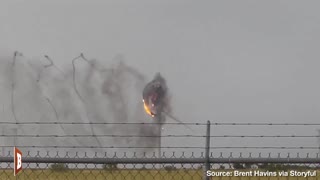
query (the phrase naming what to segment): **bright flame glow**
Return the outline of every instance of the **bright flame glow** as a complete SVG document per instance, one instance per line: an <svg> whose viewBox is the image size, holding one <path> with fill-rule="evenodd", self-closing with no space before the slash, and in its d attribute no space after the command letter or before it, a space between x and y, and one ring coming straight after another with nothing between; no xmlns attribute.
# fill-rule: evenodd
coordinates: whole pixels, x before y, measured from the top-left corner
<svg viewBox="0 0 320 180"><path fill-rule="evenodd" d="M154 117L154 114L153 116L149 108L146 104L144 100L143 99L144 108L146 113L153 117Z"/></svg>

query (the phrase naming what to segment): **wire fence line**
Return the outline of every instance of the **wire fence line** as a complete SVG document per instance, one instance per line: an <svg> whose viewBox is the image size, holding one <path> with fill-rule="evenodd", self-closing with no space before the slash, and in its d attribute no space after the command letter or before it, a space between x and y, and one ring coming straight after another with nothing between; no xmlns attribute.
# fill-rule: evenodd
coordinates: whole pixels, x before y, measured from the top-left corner
<svg viewBox="0 0 320 180"><path fill-rule="evenodd" d="M293 169L304 170L318 170L320 162L318 150L320 150L320 146L250 146L246 145L242 146L220 146L215 143L217 139L223 139L228 142L232 139L298 139L310 139L319 138L320 135L308 135L296 134L284 135L256 134L252 135L249 133L243 134L239 133L235 135L225 133L221 135L213 134L215 126L250 126L299 126L308 127L320 124L274 123L208 123L163 123L160 125L184 125L201 127L205 135L193 134L162 134L158 135L124 134L80 134L82 133L61 135L51 134L0 134L0 138L32 138L35 142L39 138L90 138L94 137L107 138L162 138L175 139L192 138L192 141L204 140L202 146L191 146L187 145L181 146L176 145L172 146L160 145L162 146L126 146L110 145L102 146L80 145L75 146L71 145L16 145L23 150L23 165L24 169L21 173L17 175L18 179L125 179L145 179L143 180L159 179L163 180L168 179L207 179L211 178L205 175L208 170L227 171L232 171L236 169L244 171L256 168L260 170L273 170L280 169L289 170ZM23 122L19 123L7 123L13 125L58 125L62 124L67 125L90 125L94 124L99 125L136 125L155 124L153 123L102 123L50 122ZM13 168L13 160L12 153L7 153L0 157L0 179L14 179L10 170ZM279 153L275 156L270 153L266 156L261 154L254 156L251 152L239 153L231 153L237 149L246 150L246 149L269 150L273 152L278 149L283 150L298 150L296 154L288 152L287 154ZM86 153L87 149L100 150L105 151L105 154L97 153L90 155ZM159 153L153 152L149 154L145 152L134 152L138 149L145 150L149 149L161 151ZM299 154L299 150L316 150L315 153L304 153ZM75 149L77 152L70 152L60 153L65 149ZM0 148L13 148L15 145L0 145ZM230 149L231 152L227 155L223 152ZM189 149L192 153L184 153ZM124 153L116 152L123 149ZM164 150L174 151L169 153ZM0 122L0 124L6 124L6 122ZM56 153L51 149L57 149ZM83 148L85 152L79 152ZM196 155L195 151L201 152ZM213 126L213 131L209 128ZM112 149L116 151L109 151Z"/></svg>
<svg viewBox="0 0 320 180"><path fill-rule="evenodd" d="M114 135L110 134L92 135L88 134L68 135L46 135L36 134L32 135L28 134L12 135L0 134L0 137L14 137L35 138L55 138L76 137L108 137L112 138L117 137L128 137L132 138L137 137L141 138L142 137L148 138L149 137L154 137L171 138L169 137L176 138L187 138L185 137L192 138L204 138L207 136L199 135L163 135L159 136L155 135ZM210 136L208 137L221 138L311 138L313 137L320 138L320 136L314 135L271 135L273 136L265 135L222 135L218 136Z"/></svg>
<svg viewBox="0 0 320 180"><path fill-rule="evenodd" d="M223 138L228 140L230 138L238 138L245 139L252 138L257 139L266 138L264 139L271 138L277 139L282 138L288 138L292 139L299 138L320 138L320 135L301 135L297 134L277 135L267 135L263 134L257 135L245 135L241 134L231 135L230 134L214 135L184 134L161 134L157 135L135 134L59 134L4 134L0 134L0 138L24 138L22 139L30 138L34 139L39 138L88 138L96 137L105 138L173 138L203 138L201 139L210 138ZM125 125L129 126L134 125L143 125L150 124L154 125L154 123L125 123L91 122L88 123L78 122L12 122L0 122L0 124L7 125L50 125L54 124L59 125L104 125ZM319 149L320 146L219 146L215 145L210 147L210 149ZM116 148L144 148L148 149L159 148L158 146L149 146L145 147L135 146L105 146L87 145L77 146L71 145L67 146L53 145L48 146L38 145L18 145L21 147L28 148L43 148L47 147L54 148L101 148L105 149ZM309 126L320 125L316 123L213 123L208 126ZM196 126L209 125L205 123L159 123L160 126L165 125L181 125ZM161 148L167 149L177 148L196 149L204 149L204 146L161 146ZM1 145L0 147L13 147L14 145L9 146Z"/></svg>
<svg viewBox="0 0 320 180"><path fill-rule="evenodd" d="M57 125L97 125L149 125L147 124L152 125L156 123L151 122L145 123L147 122L139 122L141 123L135 122L137 123L131 122L133 123L127 122L60 122L56 121L50 122L46 122L33 121L29 122L0 122L0 124L17 125ZM160 123L160 122L156 124L163 125L184 125L182 126L188 125L201 126L205 126L208 124L200 123L179 123L163 122Z"/></svg>
<svg viewBox="0 0 320 180"><path fill-rule="evenodd" d="M72 125L122 125L136 125L151 124L155 124L152 122L57 122L59 121L45 122L34 121L24 122L13 122L5 121L7 122L2 121L0 124L8 124L27 125L46 124L51 125L56 124L61 125L59 124ZM209 125L214 126L320 126L320 123L212 123ZM160 122L156 124L165 125L186 125L203 126L207 126L207 124L205 123L193 123L185 122L187 123L169 122Z"/></svg>
<svg viewBox="0 0 320 180"><path fill-rule="evenodd" d="M311 126L320 125L320 123L213 123L210 125L215 126L244 126L242 125L247 126Z"/></svg>

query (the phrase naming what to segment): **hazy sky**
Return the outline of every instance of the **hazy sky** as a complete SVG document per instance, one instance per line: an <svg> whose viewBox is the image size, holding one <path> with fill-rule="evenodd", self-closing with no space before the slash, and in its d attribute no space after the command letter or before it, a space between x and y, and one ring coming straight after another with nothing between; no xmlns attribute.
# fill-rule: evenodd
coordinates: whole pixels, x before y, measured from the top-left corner
<svg viewBox="0 0 320 180"><path fill-rule="evenodd" d="M83 52L86 56L110 63L117 53L124 53L127 63L137 68L151 79L156 72L161 72L167 80L172 94L175 114L184 122L205 122L209 119L213 122L291 122L318 123L320 116L320 97L319 72L320 22L319 1L295 1L291 0L281 1L217 1L169 0L153 1L145 0L109 1L59 0L47 2L42 0L18 1L9 0L0 2L0 51L10 53L16 50L22 51L27 58L40 57L46 54L52 57L60 66L71 64L71 59Z"/></svg>

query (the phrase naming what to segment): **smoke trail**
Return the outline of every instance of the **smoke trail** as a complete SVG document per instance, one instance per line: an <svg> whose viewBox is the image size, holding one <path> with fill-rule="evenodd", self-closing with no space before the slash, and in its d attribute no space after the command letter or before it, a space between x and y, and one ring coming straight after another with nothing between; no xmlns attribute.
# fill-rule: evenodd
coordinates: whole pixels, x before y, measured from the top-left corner
<svg viewBox="0 0 320 180"><path fill-rule="evenodd" d="M117 55L114 59L118 62L112 69L111 73L108 74L105 79L102 88L102 93L105 94L109 102L109 107L112 111L115 122L141 122L145 119L145 115L143 111L141 100L141 96L142 90L146 84L145 79L142 73L124 63L124 59L122 55ZM122 132L123 133L150 136L154 135L156 125L140 125L135 127L134 126L122 127L115 127L114 132L118 134ZM121 143L134 146L146 147L155 146L157 145L155 139L151 137L147 138L145 137L143 138L131 138L121 139ZM129 94L135 103L129 105L128 99L130 99ZM153 151L147 148L142 151ZM128 106L130 109L134 109L134 112L130 112Z"/></svg>
<svg viewBox="0 0 320 180"><path fill-rule="evenodd" d="M17 56L21 56L22 54L16 51L15 50L12 62L12 83L11 87L12 85L11 96L11 109L14 119L16 123L19 122L16 115L15 110L14 100L15 86L15 70L16 60Z"/></svg>
<svg viewBox="0 0 320 180"><path fill-rule="evenodd" d="M123 55L117 55L114 59L117 63L110 67L108 67L96 60L89 60L82 54L77 58L82 58L84 63L78 65L77 70L82 73L77 74L77 80L75 77L75 60L73 60L73 82L76 93L83 102L84 102L87 119L92 121L99 122L145 122L146 118L142 108L141 99L141 92L146 83L143 74L125 63ZM95 126L90 128L93 133L98 132L124 135L131 134L146 135L148 136L153 135L155 126L148 127L142 126L129 126ZM156 146L154 138L113 138L111 144L121 145L142 146L150 147L150 144ZM110 144L110 141L99 139L104 144ZM145 149L149 151L153 149ZM136 109L133 113L133 109Z"/></svg>
<svg viewBox="0 0 320 180"><path fill-rule="evenodd" d="M1 89L2 92L0 97L4 105L4 113L9 112L12 114L4 114L2 121L10 121L19 122L30 121L85 122L149 122L150 118L146 116L143 110L141 99L142 90L146 83L146 79L141 72L125 63L123 55L116 56L114 60L116 63L110 67L98 60L89 60L82 54L71 61L71 67L59 68L49 56L44 56L45 59L35 60L36 59L29 60L21 55L21 53L15 52L13 59L7 58L1 58L1 66L0 73L4 73L0 82L4 83ZM153 136L157 125L152 125L126 126L93 125L87 126L74 125L46 126L42 125L26 126L16 126L8 128L18 129L17 134L59 134L63 135L72 134L89 134L94 136L98 134L139 135ZM67 145L76 146L80 145L87 146L104 146L108 145L117 146L142 146L147 148L143 151L153 151L146 147L156 146L154 138L112 138L114 139L93 137L94 141L90 138L82 138L50 139L25 139L15 142L19 145ZM2 145L12 145L10 141Z"/></svg>
<svg viewBox="0 0 320 180"><path fill-rule="evenodd" d="M72 60L73 74L73 83L74 89L80 99L85 107L85 111L87 120L87 122L90 122L89 111L88 113L87 107L87 103L83 97L81 95L78 89L77 90L76 77L76 68L75 64L76 60L80 60L81 59L88 63L90 66L90 62L85 58L84 57L82 53L77 57ZM102 145L100 141L95 135L96 135L94 129L93 130L93 125L90 124L89 127L90 125L91 134L93 135L99 146L103 146ZM89 72L92 72L90 69ZM92 68L91 66L90 68Z"/></svg>

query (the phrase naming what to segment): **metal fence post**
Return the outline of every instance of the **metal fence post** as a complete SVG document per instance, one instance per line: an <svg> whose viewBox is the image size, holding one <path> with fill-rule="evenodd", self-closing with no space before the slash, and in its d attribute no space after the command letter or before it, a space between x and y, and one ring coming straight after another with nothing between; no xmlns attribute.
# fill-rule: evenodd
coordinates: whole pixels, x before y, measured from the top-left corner
<svg viewBox="0 0 320 180"><path fill-rule="evenodd" d="M207 121L206 139L205 150L205 164L204 173L203 180L209 180L209 176L206 175L206 173L209 169L210 171L210 159L209 155L210 151L210 121Z"/></svg>

